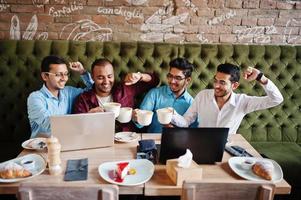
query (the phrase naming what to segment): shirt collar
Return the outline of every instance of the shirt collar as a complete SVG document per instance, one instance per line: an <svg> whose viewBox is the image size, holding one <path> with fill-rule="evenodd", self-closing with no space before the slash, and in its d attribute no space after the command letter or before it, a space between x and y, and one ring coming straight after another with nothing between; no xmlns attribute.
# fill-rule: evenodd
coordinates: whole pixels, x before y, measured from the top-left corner
<svg viewBox="0 0 301 200"><path fill-rule="evenodd" d="M185 100L189 100L189 96L190 96L186 88L184 92L181 96L177 97L180 98L184 98ZM174 93L173 93L168 85L166 85L167 94L171 96L175 97Z"/></svg>
<svg viewBox="0 0 301 200"><path fill-rule="evenodd" d="M230 105L234 106L235 108L236 104L236 100L235 102L236 97L235 99L236 94L233 92L232 93L229 100Z"/></svg>
<svg viewBox="0 0 301 200"><path fill-rule="evenodd" d="M53 95L48 89L44 83L42 89L41 87L41 92L45 94L48 98L53 98L58 99L58 98ZM59 90L59 99L64 98L62 96L62 94Z"/></svg>
<svg viewBox="0 0 301 200"><path fill-rule="evenodd" d="M232 91L230 98L228 102L230 102L228 103L234 107L236 106L236 102L235 99L237 98L235 98L237 94L233 92ZM216 100L214 94L214 89L212 89L212 97L213 95L212 101L216 102Z"/></svg>

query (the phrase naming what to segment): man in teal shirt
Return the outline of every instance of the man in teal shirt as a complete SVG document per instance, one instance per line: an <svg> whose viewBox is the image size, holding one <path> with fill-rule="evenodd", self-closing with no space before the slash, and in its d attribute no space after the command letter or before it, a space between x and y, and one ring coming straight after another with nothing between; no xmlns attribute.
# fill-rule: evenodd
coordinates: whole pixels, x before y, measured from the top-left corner
<svg viewBox="0 0 301 200"><path fill-rule="evenodd" d="M170 67L169 73L167 75L168 84L151 90L147 93L140 106L140 110L149 110L154 112L152 122L147 129L147 132L152 133L162 133L162 126L159 122L157 117L156 110L161 108L172 107L176 112L183 115L193 102L193 97L187 92L187 87L191 81L191 76L193 69L193 65L189 61L184 58L178 58L171 61L169 65ZM193 127L197 127L197 122L190 126ZM136 115L137 111L136 109L134 116ZM141 127L138 123L137 127Z"/></svg>
<svg viewBox="0 0 301 200"><path fill-rule="evenodd" d="M32 133L31 134L31 138L39 136L51 136L50 123L50 116L57 115L63 115L71 113L73 103L75 99L78 95L84 91L83 89L69 86L64 86L68 80L69 73L68 71L66 62L62 58L55 56L48 56L43 59L41 66L41 76L44 82L43 86L40 90L32 92L29 96L27 101L28 115ZM72 62L69 67L73 70L81 74L81 77L88 88L87 89L92 87L93 81L80 62Z"/></svg>

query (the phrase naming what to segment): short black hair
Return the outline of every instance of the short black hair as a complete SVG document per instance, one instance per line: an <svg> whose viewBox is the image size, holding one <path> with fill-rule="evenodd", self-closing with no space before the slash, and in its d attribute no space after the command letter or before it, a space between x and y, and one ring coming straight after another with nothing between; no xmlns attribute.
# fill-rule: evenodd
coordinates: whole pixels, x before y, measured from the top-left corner
<svg viewBox="0 0 301 200"><path fill-rule="evenodd" d="M176 59L171 60L169 64L170 68L176 68L183 71L183 75L184 74L186 78L189 77L191 77L192 72L194 67L194 65L190 63L187 59L183 58L176 58Z"/></svg>
<svg viewBox="0 0 301 200"><path fill-rule="evenodd" d="M108 64L112 65L113 66L112 64L108 59L104 58L98 58L100 59L96 59L92 64L91 69L92 74L93 72L93 68L94 70L95 66L104 66Z"/></svg>
<svg viewBox="0 0 301 200"><path fill-rule="evenodd" d="M67 65L65 60L62 58L58 56L52 55L48 55L50 56L46 56L42 61L41 66L41 72L49 72L50 70L50 65L53 64L65 64Z"/></svg>
<svg viewBox="0 0 301 200"><path fill-rule="evenodd" d="M239 82L240 78L240 68L237 66L232 64L226 63L224 64L220 64L217 68L217 72L226 73L224 74L229 74L231 76L230 79L231 82Z"/></svg>

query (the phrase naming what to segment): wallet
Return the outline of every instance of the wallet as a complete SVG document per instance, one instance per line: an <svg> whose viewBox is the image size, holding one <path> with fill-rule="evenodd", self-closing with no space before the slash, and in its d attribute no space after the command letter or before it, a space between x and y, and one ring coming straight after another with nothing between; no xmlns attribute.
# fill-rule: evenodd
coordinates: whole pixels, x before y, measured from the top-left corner
<svg viewBox="0 0 301 200"><path fill-rule="evenodd" d="M157 150L156 146L155 141L150 139L145 139L147 140L140 140L139 143L139 151L142 152L148 152L153 150Z"/></svg>
<svg viewBox="0 0 301 200"><path fill-rule="evenodd" d="M139 146L137 148L137 153L136 158L139 159L147 159L154 163L154 164L158 163L158 154L157 147L154 140L149 139L147 140L140 140L139 142Z"/></svg>
<svg viewBox="0 0 301 200"><path fill-rule="evenodd" d="M88 168L88 159L86 158L82 159L74 160L68 160L67 163L67 167L65 172L64 181L72 181L87 180Z"/></svg>

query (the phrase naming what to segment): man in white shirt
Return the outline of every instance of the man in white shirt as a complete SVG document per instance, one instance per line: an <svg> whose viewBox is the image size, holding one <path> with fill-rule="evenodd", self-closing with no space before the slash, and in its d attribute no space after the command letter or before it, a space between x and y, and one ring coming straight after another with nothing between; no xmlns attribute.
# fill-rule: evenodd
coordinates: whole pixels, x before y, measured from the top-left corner
<svg viewBox="0 0 301 200"><path fill-rule="evenodd" d="M278 89L272 81L265 77L263 73L257 69L250 67L243 73L243 78L248 81L252 81L256 80L261 84L267 95L262 97L256 96L249 96L245 94L237 94L232 92L239 87L240 71L240 67L230 64L220 64L214 77L213 89L206 89L201 91L197 94L193 103L183 116L175 113L172 120L172 123L177 126L184 127L188 127L198 116L199 120L199 127L230 127L229 134L235 134L244 116L251 112L268 108L278 105L283 101L283 97Z"/></svg>

